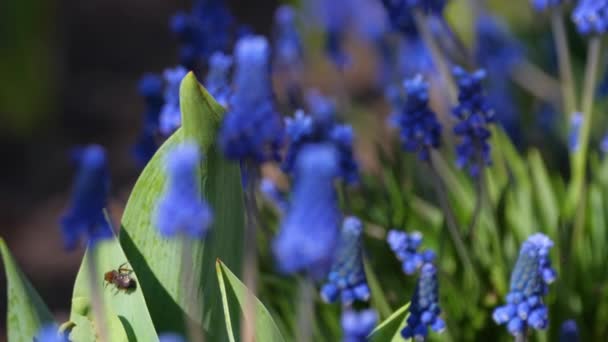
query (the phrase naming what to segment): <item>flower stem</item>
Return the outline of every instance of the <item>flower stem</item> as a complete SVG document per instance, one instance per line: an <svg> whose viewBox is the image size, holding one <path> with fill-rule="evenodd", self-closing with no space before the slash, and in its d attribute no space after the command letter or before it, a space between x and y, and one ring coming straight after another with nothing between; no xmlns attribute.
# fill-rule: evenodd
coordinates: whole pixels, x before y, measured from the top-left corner
<svg viewBox="0 0 608 342"><path fill-rule="evenodd" d="M300 291L297 318L297 342L311 342L312 340L314 309L314 285L312 281L307 275L300 279Z"/></svg>
<svg viewBox="0 0 608 342"><path fill-rule="evenodd" d="M193 278L194 274L192 246L192 240L185 234L181 234L181 260L180 281L187 299L188 297L193 305L184 314L184 322L189 341L200 342L204 342L204 336L202 331L202 327L198 325L196 321L192 319L187 312L190 311L194 317L202 317L202 307L200 298L202 298L201 294L195 292L196 290L194 286L195 283Z"/></svg>
<svg viewBox="0 0 608 342"><path fill-rule="evenodd" d="M87 261L87 268L89 272L88 276L89 282L89 287L96 332L100 342L105 342L109 341L108 336L106 319L101 289L99 279L100 272L97 266L97 246L90 244L89 249L90 253L86 259Z"/></svg>
<svg viewBox="0 0 608 342"><path fill-rule="evenodd" d="M556 8L551 15L551 22L553 35L556 46L557 55L563 99L563 107L565 111L566 117L570 117L577 106L576 101L576 97L574 89L574 82L570 52L568 44L566 32L563 20L563 13L561 8Z"/></svg>
<svg viewBox="0 0 608 342"><path fill-rule="evenodd" d="M255 198L255 194L259 171L257 167L251 163L244 165L247 169L247 174L245 196L246 224L244 238L243 273L243 277L245 285L248 290L244 310L244 316L242 321L241 340L245 342L255 342L255 295L257 291L258 264L257 261L257 236L256 221L257 203Z"/></svg>

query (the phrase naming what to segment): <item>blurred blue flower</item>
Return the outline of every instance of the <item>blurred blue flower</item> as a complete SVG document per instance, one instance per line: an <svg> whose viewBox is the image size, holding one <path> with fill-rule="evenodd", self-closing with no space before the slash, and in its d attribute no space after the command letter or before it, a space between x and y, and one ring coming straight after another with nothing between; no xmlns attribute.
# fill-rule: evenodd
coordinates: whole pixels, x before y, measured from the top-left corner
<svg viewBox="0 0 608 342"><path fill-rule="evenodd" d="M416 340L424 340L428 334L429 327L436 332L442 332L445 328L445 322L439 316L441 312L439 302L437 272L436 267L431 263L424 263L421 268L420 276L417 283L413 297L410 304L406 327L401 332L402 337L406 339L412 338Z"/></svg>
<svg viewBox="0 0 608 342"><path fill-rule="evenodd" d="M482 67L491 72L493 71L500 72L504 75L509 73L513 67L517 65L522 59L523 53L522 48L509 32L505 24L496 17L485 15L480 15L477 20L475 29L476 35L475 57L477 61Z"/></svg>
<svg viewBox="0 0 608 342"><path fill-rule="evenodd" d="M398 63L397 67L398 75L402 76L402 78L412 78L419 74L427 75L433 71L434 67L430 53L423 41L417 37L412 38L403 38L400 43L398 49Z"/></svg>
<svg viewBox="0 0 608 342"><path fill-rule="evenodd" d="M579 145L580 131L584 120L584 116L581 112L577 112L572 115L570 120L570 124L568 140L568 146L571 152L577 152Z"/></svg>
<svg viewBox="0 0 608 342"><path fill-rule="evenodd" d="M164 333L160 335L159 336L159 342L186 342L185 338L182 336L176 333Z"/></svg>
<svg viewBox="0 0 608 342"><path fill-rule="evenodd" d="M68 342L69 340L65 334L59 332L59 327L55 324L47 324L42 327L34 338L34 342Z"/></svg>
<svg viewBox="0 0 608 342"><path fill-rule="evenodd" d="M367 337L373 330L378 320L378 316L375 310L371 309L367 309L358 312L350 309L342 313L341 323L343 331L343 342L363 342L367 341Z"/></svg>
<svg viewBox="0 0 608 342"><path fill-rule="evenodd" d="M206 62L214 52L219 51L224 52L229 48L231 27L233 23L233 19L228 9L223 0L196 0L191 13L179 12L172 17L170 24L171 29L178 37L181 43L180 52L180 64L189 69L194 69L197 63L201 61Z"/></svg>
<svg viewBox="0 0 608 342"><path fill-rule="evenodd" d="M408 3L408 0L381 0L386 10L392 29L396 31L401 32L404 36L414 38L418 37L418 33L413 15L412 8Z"/></svg>
<svg viewBox="0 0 608 342"><path fill-rule="evenodd" d="M204 238L213 220L212 212L207 203L203 200L197 175L197 169L201 163L202 157L196 144L188 142L175 147L168 154L166 160L167 181L164 192L158 203L155 213L154 221L161 235L165 237L172 237L179 234L184 234L194 238Z"/></svg>
<svg viewBox="0 0 608 342"><path fill-rule="evenodd" d="M563 322L560 329L559 342L576 342L580 341L578 328L577 324L575 320L568 320Z"/></svg>
<svg viewBox="0 0 608 342"><path fill-rule="evenodd" d="M262 162L279 159L278 152L284 139L284 134L281 119L274 106L269 64L270 48L266 38L259 36L245 36L238 41L235 50L236 67L234 79L234 91L230 101L229 109L224 118L219 137L219 143L225 154L229 159L249 160L255 162Z"/></svg>
<svg viewBox="0 0 608 342"><path fill-rule="evenodd" d="M176 67L171 69L166 69L163 73L163 77L165 81L164 98L164 103L162 107L160 115L159 130L162 135L168 136L181 126L181 114L179 98L179 92L182 79L185 77L188 71L184 68L180 66Z"/></svg>
<svg viewBox="0 0 608 342"><path fill-rule="evenodd" d="M163 90L163 82L160 76L153 74L145 74L139 82L139 94L143 97L145 102L144 123L136 144L134 147L134 153L138 163L142 167L152 158L158 147L156 140L156 135L158 130L159 120L161 109L164 103L164 99L162 94Z"/></svg>
<svg viewBox="0 0 608 342"><path fill-rule="evenodd" d="M337 250L333 262L332 266L327 278L327 283L323 285L321 292L321 296L325 302L331 303L335 301L340 297L342 304L351 304L356 300L365 301L369 300L370 290L367 283L362 256L362 237L363 227L361 221L355 217L351 216L345 218L343 222Z"/></svg>
<svg viewBox="0 0 608 342"><path fill-rule="evenodd" d="M608 153L608 134L605 134L600 143L600 150L604 156L605 155Z"/></svg>
<svg viewBox="0 0 608 342"><path fill-rule="evenodd" d="M285 118L287 135L289 139L288 149L284 160L282 166L283 171L289 173L293 172L295 163L302 148L311 143L328 143L333 145L337 149L339 160L339 168L340 176L348 183L353 183L358 181L358 164L354 158L353 149L353 144L354 134L351 126L346 124L338 124L336 121L335 105L329 100L317 93L314 92L309 94L308 98L309 106L313 116L308 116L301 110L296 112L294 118Z"/></svg>
<svg viewBox="0 0 608 342"><path fill-rule="evenodd" d="M387 241L391 249L402 263L402 269L405 274L410 275L414 274L425 262L432 262L436 255L430 250L419 252L419 248L422 242L422 234L418 232L407 233L402 231L390 230L387 235Z"/></svg>
<svg viewBox="0 0 608 342"><path fill-rule="evenodd" d="M231 94L231 88L229 80L229 75L232 64L232 57L221 52L214 52L209 59L209 69L205 81L205 85L210 94L212 95L219 104L225 107L227 106L229 98Z"/></svg>
<svg viewBox="0 0 608 342"><path fill-rule="evenodd" d="M93 245L99 240L111 238L112 234L111 228L105 217L103 210L107 204L110 184L106 153L102 147L97 145L91 145L75 150L73 155L78 167L69 208L62 218L61 223L65 246L69 250L74 249L82 235L89 245Z"/></svg>
<svg viewBox="0 0 608 342"><path fill-rule="evenodd" d="M284 193L278 188L274 181L268 178L263 178L260 183L260 191L268 201L274 205L278 209L280 214L284 214L288 209L288 203Z"/></svg>
<svg viewBox="0 0 608 342"><path fill-rule="evenodd" d="M538 233L529 237L522 245L518 259L511 275L510 290L507 296L507 304L494 309L493 318L498 324L506 324L509 331L514 336L524 333L528 327L535 329L545 329L548 324L548 309L543 303L542 298L548 291L548 285L556 279L556 273L552 267L549 257L549 249L553 246L553 242L544 234Z"/></svg>
<svg viewBox="0 0 608 342"><path fill-rule="evenodd" d="M561 0L530 0L530 2L534 10L538 12L546 11L546 10L554 8L560 5L565 1Z"/></svg>
<svg viewBox="0 0 608 342"><path fill-rule="evenodd" d="M454 67L453 72L457 82L459 91L458 99L459 103L453 110L453 114L460 120L454 127L454 133L462 138L461 142L456 149L457 158L456 162L458 167L462 168L467 167L470 175L475 178L480 174L482 167L491 164L490 146L488 141L491 135L487 125L494 122L494 110L489 106L488 101L482 89L482 81L486 76L485 70L480 69L470 74L460 67Z"/></svg>
<svg viewBox="0 0 608 342"><path fill-rule="evenodd" d="M441 126L437 120L435 113L430 109L428 103L429 100L428 85L420 74L412 79L405 80L403 84L406 94L406 100L403 106L395 109L390 121L400 130L400 137L403 149L409 152L417 153L418 157L424 161L429 160L429 155L430 149L436 149L440 146L441 136Z"/></svg>
<svg viewBox="0 0 608 342"><path fill-rule="evenodd" d="M288 72L292 69L301 67L303 50L301 39L296 27L295 20L295 10L289 5L282 5L275 11L274 56L275 60L273 66L282 72Z"/></svg>
<svg viewBox="0 0 608 342"><path fill-rule="evenodd" d="M326 144L312 144L303 148L297 159L295 170L293 191L289 208L281 223L281 230L273 242L272 248L280 269L286 273L292 273L303 270L307 271L315 278L319 279L325 276L331 264L339 237L340 212L338 206L337 197L333 182L338 175L338 153L333 146Z"/></svg>
<svg viewBox="0 0 608 342"><path fill-rule="evenodd" d="M585 35L601 35L607 32L608 28L608 0L579 0L572 14L572 19L576 26L579 33Z"/></svg>

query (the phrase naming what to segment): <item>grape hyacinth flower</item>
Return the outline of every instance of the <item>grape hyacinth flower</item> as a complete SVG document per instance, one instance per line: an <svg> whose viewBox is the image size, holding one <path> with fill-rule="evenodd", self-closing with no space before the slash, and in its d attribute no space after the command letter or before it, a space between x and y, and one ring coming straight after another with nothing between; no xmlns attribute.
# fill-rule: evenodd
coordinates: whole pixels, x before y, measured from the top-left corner
<svg viewBox="0 0 608 342"><path fill-rule="evenodd" d="M166 158L167 180L165 191L159 201L156 212L155 223L163 237L172 237L179 234L184 234L193 238L204 238L212 222L212 212L207 203L202 198L197 173L202 157L197 146L193 143L189 142L180 145L171 150Z"/></svg>
<svg viewBox="0 0 608 342"><path fill-rule="evenodd" d="M441 126L437 120L435 114L429 107L428 85L423 79L420 74L414 78L405 81L404 86L407 97L403 107L398 109L398 111L392 115L391 121L400 131L400 138L403 149L409 152L417 153L418 157L424 161L429 161L430 150L439 148L441 137Z"/></svg>
<svg viewBox="0 0 608 342"><path fill-rule="evenodd" d="M82 235L90 246L94 246L99 240L108 239L113 236L111 228L102 210L106 207L109 194L109 173L107 165L107 158L105 150L100 145L90 145L83 148L75 150L73 155L78 167L69 208L61 220L61 225L66 249L71 250L75 248Z"/></svg>
<svg viewBox="0 0 608 342"><path fill-rule="evenodd" d="M432 251L425 251L421 252L418 250L422 242L422 234L418 232L408 233L391 229L387 235L387 241L391 249L402 263L402 269L405 274L410 275L414 274L425 262L432 262L435 256Z"/></svg>
<svg viewBox="0 0 608 342"><path fill-rule="evenodd" d="M69 341L66 335L59 332L59 327L55 324L45 324L39 331L33 340L36 342L67 342Z"/></svg>
<svg viewBox="0 0 608 342"><path fill-rule="evenodd" d="M525 334L528 327L535 329L545 329L548 324L548 309L544 304L542 298L548 292L548 285L555 280L556 274L550 263L549 255L549 249L553 246L553 242L544 234L538 233L529 237L522 245L518 259L511 275L510 290L507 296L507 304L494 309L493 318L498 324L506 324L509 332L515 336Z"/></svg>
<svg viewBox="0 0 608 342"><path fill-rule="evenodd" d="M367 283L363 262L362 249L362 237L363 227L361 221L357 218L352 216L344 218L339 242L332 266L327 278L327 283L321 288L321 296L325 302L331 303L335 301L340 297L341 303L349 305L356 300L365 301L369 300L370 294L370 290Z"/></svg>
<svg viewBox="0 0 608 342"><path fill-rule="evenodd" d="M302 59L302 44L301 39L296 27L295 20L295 12L292 6L286 5L282 5L275 11L275 27L274 52L275 62L273 66L282 72L287 72L292 69L301 67Z"/></svg>
<svg viewBox="0 0 608 342"><path fill-rule="evenodd" d="M158 129L158 125L161 109L164 103L162 92L163 88L163 81L158 75L152 74L145 74L139 82L139 93L144 99L145 105L144 120L143 127L137 142L134 148L134 154L140 166L144 166L152 157L158 148L156 141L156 136Z"/></svg>
<svg viewBox="0 0 608 342"><path fill-rule="evenodd" d="M475 59L483 68L493 73L500 72L503 76L512 70L522 59L522 48L509 32L505 24L499 18L487 15L482 15L478 17L475 28L476 34Z"/></svg>
<svg viewBox="0 0 608 342"><path fill-rule="evenodd" d="M578 328L577 324L575 320L568 320L563 322L560 329L559 342L577 342L580 340Z"/></svg>
<svg viewBox="0 0 608 342"><path fill-rule="evenodd" d="M288 150L282 165L282 169L287 173L293 172L295 163L298 157L300 152L306 145L314 143L325 143L333 145L336 149L338 153L339 163L339 174L342 179L351 184L358 181L358 164L354 158L353 147L354 134L351 126L346 124L338 124L336 121L335 105L324 97L314 92L309 94L308 98L309 106L312 112L312 116L308 116L302 111L296 111L294 118L286 118L286 132L289 139Z"/></svg>
<svg viewBox="0 0 608 342"><path fill-rule="evenodd" d="M375 310L371 309L367 309L358 312L353 310L347 310L342 313L341 323L343 331L343 342L363 342L367 341L367 337L373 330L378 320L378 316Z"/></svg>
<svg viewBox="0 0 608 342"><path fill-rule="evenodd" d="M181 114L179 98L179 94L181 82L188 72L185 68L179 66L172 69L166 69L163 73L163 77L165 81L164 100L164 104L161 110L159 126L160 133L165 136L168 136L181 126Z"/></svg>
<svg viewBox="0 0 608 342"><path fill-rule="evenodd" d="M284 214L288 208L288 203L284 193L278 188L274 181L268 178L263 178L260 183L260 191L268 201L274 205L278 210L280 214Z"/></svg>
<svg viewBox="0 0 608 342"><path fill-rule="evenodd" d="M547 11L547 10L555 8L561 5L564 1L565 0L530 0L530 2L532 6L535 11L540 12Z"/></svg>
<svg viewBox="0 0 608 342"><path fill-rule="evenodd" d="M583 35L600 35L605 34L608 30L608 0L580 0L577 5L572 14L572 19L576 26L579 33Z"/></svg>
<svg viewBox="0 0 608 342"><path fill-rule="evenodd" d="M439 316L441 312L439 304L437 270L433 263L424 263L421 269L420 276L417 283L413 297L410 303L409 314L405 327L401 332L402 337L406 339L413 338L416 340L424 340L428 334L428 328L439 333L445 329L445 322Z"/></svg>
<svg viewBox="0 0 608 342"><path fill-rule="evenodd" d="M186 341L183 336L180 335L176 333L164 333L160 335L159 336L159 342L184 342Z"/></svg>
<svg viewBox="0 0 608 342"><path fill-rule="evenodd" d="M340 212L338 207L337 196L333 181L338 175L338 153L333 146L326 144L311 144L302 149L297 159L294 178L295 182L289 208L281 223L281 230L273 242L272 248L280 269L286 273L292 273L303 270L308 271L311 276L318 279L324 277L329 269L339 237Z"/></svg>
<svg viewBox="0 0 608 342"><path fill-rule="evenodd" d="M600 150L604 156L605 155L608 153L608 134L605 134L600 143Z"/></svg>
<svg viewBox="0 0 608 342"><path fill-rule="evenodd" d="M490 146L488 141L491 135L487 125L493 123L495 118L494 110L490 107L482 88L482 80L487 76L483 69L470 73L459 67L455 67L453 71L457 82L459 91L458 98L459 103L451 112L461 121L454 126L454 133L463 138L456 150L457 158L456 162L458 167L462 168L467 167L470 175L475 178L480 175L482 167L491 164Z"/></svg>
<svg viewBox="0 0 608 342"><path fill-rule="evenodd" d="M583 114L581 112L577 112L572 115L570 122L570 129L568 139L568 146L571 152L575 152L579 149L580 131L582 127L584 118Z"/></svg>
<svg viewBox="0 0 608 342"><path fill-rule="evenodd" d="M216 52L209 58L209 69L205 81L205 85L210 94L211 94L220 105L226 107L231 93L231 89L229 79L229 74L232 63L232 57L221 52Z"/></svg>
<svg viewBox="0 0 608 342"><path fill-rule="evenodd" d="M179 38L181 44L180 51L180 64L189 69L193 69L199 61L206 62L212 54L218 51L224 52L228 49L230 42L230 30L233 23L233 19L224 1L225 0L196 0L191 13L179 12L172 17L170 24L171 29Z"/></svg>
<svg viewBox="0 0 608 342"><path fill-rule="evenodd" d="M229 110L226 114L219 134L219 143L226 157L235 160L248 160L254 162L262 162L279 159L279 150L283 141L283 129L281 119L274 106L269 64L270 48L266 38L259 36L245 36L238 41L235 48L236 67L234 81L234 92L230 102Z"/></svg>

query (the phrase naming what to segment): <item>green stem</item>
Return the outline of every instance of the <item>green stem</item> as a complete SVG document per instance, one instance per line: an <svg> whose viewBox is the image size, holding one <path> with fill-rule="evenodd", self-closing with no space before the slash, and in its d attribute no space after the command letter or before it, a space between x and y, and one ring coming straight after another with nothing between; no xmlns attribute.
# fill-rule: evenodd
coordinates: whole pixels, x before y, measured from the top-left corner
<svg viewBox="0 0 608 342"><path fill-rule="evenodd" d="M88 276L89 280L89 287L96 332L100 342L105 342L109 341L108 336L106 319L100 283L99 278L100 273L97 264L97 247L92 243L89 247L90 253L87 258L88 267L87 268L89 272Z"/></svg>
<svg viewBox="0 0 608 342"><path fill-rule="evenodd" d="M247 175L247 182L245 192L246 220L245 235L244 233L243 277L245 285L248 289L244 311L244 316L241 334L242 341L247 342L255 342L255 295L257 291L258 266L257 257L257 232L256 221L257 203L255 199L256 186L258 179L258 170L257 166L250 163L245 164Z"/></svg>
<svg viewBox="0 0 608 342"><path fill-rule="evenodd" d="M556 46L557 56L562 90L563 104L566 116L569 118L575 110L577 106L576 97L574 87L574 82L571 59L564 22L563 21L563 14L561 8L558 8L553 11L551 15L551 20L552 30Z"/></svg>
<svg viewBox="0 0 608 342"><path fill-rule="evenodd" d="M185 234L181 234L181 260L180 281L185 294L193 304L190 309L195 311L192 313L193 317L202 317L202 307L200 298L202 298L201 294L196 292L195 283L193 278L194 274L192 246L193 242L191 238ZM184 314L185 325L189 341L200 342L204 342L204 336L202 331L202 327L197 324L186 312Z"/></svg>
<svg viewBox="0 0 608 342"><path fill-rule="evenodd" d="M297 336L296 341L301 342L311 342L312 340L314 309L314 285L311 279L307 275L300 280L300 292L297 317L298 321L297 326Z"/></svg>

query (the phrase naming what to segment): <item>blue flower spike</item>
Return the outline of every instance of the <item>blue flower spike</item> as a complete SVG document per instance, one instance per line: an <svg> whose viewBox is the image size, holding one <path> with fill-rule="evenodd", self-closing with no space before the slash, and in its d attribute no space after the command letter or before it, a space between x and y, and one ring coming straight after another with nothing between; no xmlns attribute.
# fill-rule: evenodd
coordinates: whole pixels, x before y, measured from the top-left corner
<svg viewBox="0 0 608 342"><path fill-rule="evenodd" d="M274 255L281 271L285 273L294 273L300 271L308 271L310 275L317 279L325 277L330 267L339 238L339 225L341 220L334 183L334 179L338 176L338 153L333 146L325 144L313 144L303 148L298 157L295 170L293 191L289 208L281 223L281 230L272 245Z"/></svg>
<svg viewBox="0 0 608 342"><path fill-rule="evenodd" d="M409 314L405 327L401 332L402 337L406 339L412 338L416 340L424 340L428 334L429 327L433 332L441 333L445 328L445 321L439 316L441 312L439 304L437 269L432 263L428 262L423 264L420 270L420 275L415 290L414 295L410 303Z"/></svg>
<svg viewBox="0 0 608 342"><path fill-rule="evenodd" d="M560 329L559 342L578 342L580 339L578 326L575 320L568 320L563 322Z"/></svg>
<svg viewBox="0 0 608 342"><path fill-rule="evenodd" d="M144 123L136 144L134 148L134 153L139 165L143 167L152 157L158 148L156 140L156 135L158 130L160 113L164 103L163 92L163 81L161 77L155 74L145 74L139 82L139 94L143 97L145 102Z"/></svg>
<svg viewBox="0 0 608 342"><path fill-rule="evenodd" d="M107 205L110 184L106 153L103 147L96 145L89 146L75 150L73 154L78 169L74 184L69 208L62 218L61 224L66 250L73 250L80 240L83 236L90 246L94 246L100 240L112 238L112 230L104 214L103 210Z"/></svg>
<svg viewBox="0 0 608 342"><path fill-rule="evenodd" d="M47 324L42 327L34 339L35 342L67 342L69 341L66 335L60 332L59 331L59 327L55 324Z"/></svg>
<svg viewBox="0 0 608 342"><path fill-rule="evenodd" d="M580 0L572 13L572 19L577 28L578 32L583 35L604 35L608 30L608 0Z"/></svg>
<svg viewBox="0 0 608 342"><path fill-rule="evenodd" d="M353 310L348 309L342 313L341 323L343 331L343 342L367 342L367 337L373 330L378 320L378 316L375 310L371 309L362 310L358 312Z"/></svg>
<svg viewBox="0 0 608 342"><path fill-rule="evenodd" d="M163 77L165 81L164 100L164 104L161 110L160 115L159 130L162 135L168 136L181 126L181 114L179 97L179 93L181 82L188 72L185 68L179 66L171 69L166 69L163 73Z"/></svg>
<svg viewBox="0 0 608 342"><path fill-rule="evenodd" d="M434 252L429 250L421 252L419 251L422 241L422 234L418 232L407 233L402 231L392 230L387 234L387 241L391 249L402 263L402 270L405 274L410 275L414 274L425 262L432 262L435 257Z"/></svg>
<svg viewBox="0 0 608 342"><path fill-rule="evenodd" d="M370 294L370 290L367 283L363 262L362 239L363 226L360 220L355 217L351 216L344 219L341 231L340 239L335 257L325 285L321 288L321 296L324 301L330 303L335 301L340 297L342 303L348 305L352 304L355 300L364 301L369 300Z"/></svg>
<svg viewBox="0 0 608 342"><path fill-rule="evenodd" d="M207 89L220 105L226 107L231 93L229 78L229 74L233 63L232 57L221 52L215 52L209 59L209 70L206 77L205 84Z"/></svg>
<svg viewBox="0 0 608 342"><path fill-rule="evenodd" d="M195 143L186 142L176 147L170 151L166 159L167 181L165 191L160 200L157 207L155 221L161 235L168 238L181 234L194 238L204 238L213 220L212 212L209 206L202 198L196 171L202 159L198 148Z"/></svg>
<svg viewBox="0 0 608 342"><path fill-rule="evenodd" d="M528 328L540 330L546 329L548 324L548 310L542 300L548 291L548 285L556 279L556 272L551 266L549 255L549 249L553 246L553 242L544 234L538 233L529 237L522 245L518 259L511 275L510 290L506 298L507 304L494 309L493 318L498 324L506 324L509 332L514 336L525 334Z"/></svg>
<svg viewBox="0 0 608 342"><path fill-rule="evenodd" d="M256 163L279 159L279 150L282 144L284 135L282 121L275 108L270 75L270 48L266 38L259 36L245 36L238 41L235 48L235 57L236 67L234 79L234 92L231 98L229 109L224 118L219 137L219 143L226 157L233 160L246 160Z"/></svg>
<svg viewBox="0 0 608 342"><path fill-rule="evenodd" d="M435 113L430 109L428 103L429 99L428 86L421 75L415 77L404 82L404 88L406 92L406 100L402 107L397 109L397 112L392 115L391 120L392 124L399 129L402 146L405 151L416 153L421 160L428 161L430 156L430 150L439 148L441 140L441 126L437 120Z"/></svg>
<svg viewBox="0 0 608 342"><path fill-rule="evenodd" d="M485 70L481 69L470 73L459 67L454 67L453 72L457 82L459 91L458 98L459 103L452 111L454 116L460 121L454 127L454 133L462 139L456 150L457 157L456 162L457 166L461 168L467 168L471 177L476 178L481 174L483 167L491 164L491 148L489 143L489 139L491 135L488 125L495 121L495 112L489 105L483 90L482 83L486 76Z"/></svg>

